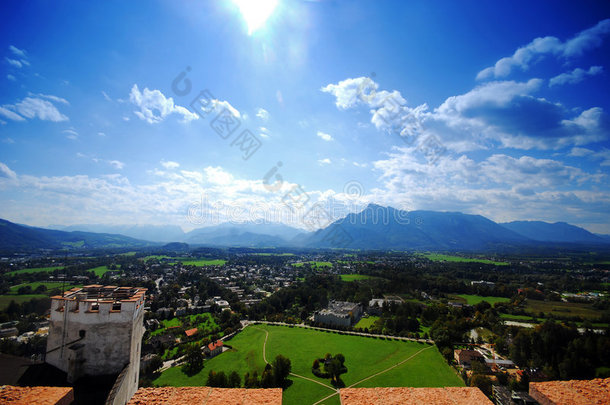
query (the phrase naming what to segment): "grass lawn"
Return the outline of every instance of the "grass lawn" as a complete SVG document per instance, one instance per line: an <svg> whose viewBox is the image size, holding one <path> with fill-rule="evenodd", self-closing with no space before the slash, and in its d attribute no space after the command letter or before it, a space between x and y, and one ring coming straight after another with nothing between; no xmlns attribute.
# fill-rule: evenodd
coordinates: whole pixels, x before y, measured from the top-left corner
<svg viewBox="0 0 610 405"><path fill-rule="evenodd" d="M496 303L503 302L510 302L509 298L502 297L486 296L472 295L462 294L457 296L465 300L468 305L476 305L481 302L485 301L492 305Z"/></svg>
<svg viewBox="0 0 610 405"><path fill-rule="evenodd" d="M540 312L547 314L552 314L557 317L572 317L579 316L585 319L595 320L600 318L601 312L592 307L592 305L587 303L577 303L549 301L544 301L528 299L527 298L525 310L535 316L538 316Z"/></svg>
<svg viewBox="0 0 610 405"><path fill-rule="evenodd" d="M6 275L10 276L20 274L28 273L47 272L51 272L58 269L62 269L64 267L62 266L54 266L56 267L51 267L33 268L17 270L6 273Z"/></svg>
<svg viewBox="0 0 610 405"><path fill-rule="evenodd" d="M93 271L97 277L103 277L104 274L109 271L113 271L114 270L110 270L107 266L101 266L87 270L89 271Z"/></svg>
<svg viewBox="0 0 610 405"><path fill-rule="evenodd" d="M19 304L26 302L34 298L47 298L47 295L39 294L31 294L29 295L0 295L0 310L3 310L7 308L11 301L15 300L14 301Z"/></svg>
<svg viewBox="0 0 610 405"><path fill-rule="evenodd" d="M210 260L208 259L201 259L197 260L190 260L182 261L182 264L185 265L196 266L200 267L207 266L221 266L225 264L227 260L217 259Z"/></svg>
<svg viewBox="0 0 610 405"><path fill-rule="evenodd" d="M183 319L188 319L191 324L192 328L196 327L203 331L202 337L206 332L209 333L214 330L218 328L217 324L210 313L204 313L202 314L195 314L180 318L176 317L168 320L162 320L161 323L162 326L155 330L150 333L150 337L162 334L169 328L176 327L186 326L183 321ZM199 318L200 322L196 323Z"/></svg>
<svg viewBox="0 0 610 405"><path fill-rule="evenodd" d="M166 259L170 258L169 256L165 255L150 255L144 257L140 259L146 261L147 261L151 259L162 260L162 259Z"/></svg>
<svg viewBox="0 0 610 405"><path fill-rule="evenodd" d="M412 386L422 387L463 386L463 382L445 362L435 346L417 343L392 340L385 340L329 333L307 329L265 325L255 325L247 328L228 342L232 349L206 362L202 371L193 377L188 377L178 368L171 368L162 373L160 377L154 381L155 386L165 384L175 386L205 385L210 370L229 372L235 370L242 377L247 372L256 370L261 373L264 366L262 349L266 330L269 334L266 346L266 358L271 361L280 353L291 359L292 372L329 385L329 380L315 377L311 372L311 365L315 358L322 357L328 352L333 354L342 353L346 358L347 373L341 376L347 387L365 378L390 367L412 356L412 358L401 365L376 377L356 385L358 387L385 386ZM294 382L283 392L283 401L284 405L297 404L311 404L336 391L294 376L289 378ZM337 395L324 402L330 404L339 404L339 399Z"/></svg>
<svg viewBox="0 0 610 405"><path fill-rule="evenodd" d="M17 295L19 288L26 286L31 286L32 290L36 290L40 285L44 285L47 289L48 292L53 291L51 290L61 289L63 285L67 291L68 290L75 287L82 287L82 285L72 285L68 283L64 286L61 282L32 282L28 283L24 283L20 284L10 287L10 291L8 295Z"/></svg>
<svg viewBox="0 0 610 405"><path fill-rule="evenodd" d="M500 318L508 320L521 321L532 321L533 317L532 316L524 315L516 315L510 314L500 313Z"/></svg>
<svg viewBox="0 0 610 405"><path fill-rule="evenodd" d="M464 257L447 255L434 253L426 253L421 255L432 261L437 261L460 262L473 262L486 264L503 265L510 265L506 262L493 261L488 259L474 258L466 258Z"/></svg>
<svg viewBox="0 0 610 405"><path fill-rule="evenodd" d="M261 253L253 253L254 255L263 256L294 256L294 253L267 253L263 252Z"/></svg>
<svg viewBox="0 0 610 405"><path fill-rule="evenodd" d="M307 262L303 262L295 263L291 264L296 267L302 267L304 264L308 263L313 268L333 267L331 262L324 261L309 261Z"/></svg>
<svg viewBox="0 0 610 405"><path fill-rule="evenodd" d="M352 281L363 280L373 278L372 276L360 274L341 274L340 277L342 281L350 282Z"/></svg>
<svg viewBox="0 0 610 405"><path fill-rule="evenodd" d="M360 320L355 326L355 328L362 328L362 329L371 327L375 321L376 321L380 318L377 316L367 316L369 317L361 318Z"/></svg>

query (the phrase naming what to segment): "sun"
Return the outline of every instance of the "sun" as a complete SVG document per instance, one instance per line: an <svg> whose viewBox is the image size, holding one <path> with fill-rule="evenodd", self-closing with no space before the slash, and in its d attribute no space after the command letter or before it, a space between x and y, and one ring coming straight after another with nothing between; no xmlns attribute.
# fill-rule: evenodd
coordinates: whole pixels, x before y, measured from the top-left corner
<svg viewBox="0 0 610 405"><path fill-rule="evenodd" d="M271 15L278 4L278 0L232 0L238 7L242 15L248 26L248 34L250 35L264 25L267 20Z"/></svg>

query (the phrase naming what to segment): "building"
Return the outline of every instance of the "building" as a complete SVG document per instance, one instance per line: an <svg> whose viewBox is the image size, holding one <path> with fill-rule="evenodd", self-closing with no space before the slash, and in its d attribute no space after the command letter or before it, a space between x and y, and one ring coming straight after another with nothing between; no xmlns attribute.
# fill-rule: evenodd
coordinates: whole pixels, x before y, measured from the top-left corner
<svg viewBox="0 0 610 405"><path fill-rule="evenodd" d="M205 347L204 348L204 353L210 357L213 357L221 353L222 353L223 347L223 341L219 340L218 341L210 343Z"/></svg>
<svg viewBox="0 0 610 405"><path fill-rule="evenodd" d="M493 397L496 405L538 405L538 402L533 399L527 392L516 391L512 391L508 388L504 386L497 385L493 385L492 389L493 391Z"/></svg>
<svg viewBox="0 0 610 405"><path fill-rule="evenodd" d="M483 363L485 359L483 355L477 351L474 350L458 349L454 351L454 358L457 364L465 368L470 368L472 361L478 361Z"/></svg>
<svg viewBox="0 0 610 405"><path fill-rule="evenodd" d="M46 362L67 374L67 382L74 383L82 377L105 376L116 376L110 395L112 403L125 404L138 389L141 342L144 331L143 323L145 294L146 289L138 288L95 285L89 285L82 288L74 288L59 296L51 297L50 325L47 346Z"/></svg>
<svg viewBox="0 0 610 405"><path fill-rule="evenodd" d="M603 379L586 380L555 381L539 382L531 382L529 386L529 395L542 405L555 405L606 404L610 403L610 378Z"/></svg>
<svg viewBox="0 0 610 405"><path fill-rule="evenodd" d="M314 321L323 324L331 326L339 326L348 327L359 320L362 314L362 308L360 304L340 301L330 301L327 308L314 313Z"/></svg>
<svg viewBox="0 0 610 405"><path fill-rule="evenodd" d="M340 401L341 405L379 405L402 404L435 405L455 404L456 405L494 405L477 387L453 387L435 388L387 387L385 388L348 388L340 389Z"/></svg>
<svg viewBox="0 0 610 405"><path fill-rule="evenodd" d="M282 401L282 388L260 389L226 388L198 387L162 387L160 388L142 388L138 390L129 403L129 405L159 405L163 404L182 405L198 404L203 405L236 404L261 405L281 405Z"/></svg>

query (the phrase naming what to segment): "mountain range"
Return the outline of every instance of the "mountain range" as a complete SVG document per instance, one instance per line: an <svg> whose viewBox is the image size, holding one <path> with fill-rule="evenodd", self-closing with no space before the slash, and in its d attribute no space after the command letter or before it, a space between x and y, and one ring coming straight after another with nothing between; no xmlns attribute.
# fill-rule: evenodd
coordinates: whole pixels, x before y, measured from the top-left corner
<svg viewBox="0 0 610 405"><path fill-rule="evenodd" d="M281 247L379 249L474 250L486 250L498 247L518 247L551 244L570 244L604 246L610 247L610 236L594 234L582 228L562 222L552 223L537 221L517 221L505 223L497 223L483 216L466 214L458 212L404 211L370 203L362 212L350 214L315 232L307 232L278 223L227 223L193 230L185 234L179 226L133 225L110 226L106 225L74 225L66 227L55 226L51 229L36 228L0 220L0 249L32 249L136 247L153 245L157 243L182 242L194 245L255 247Z"/></svg>

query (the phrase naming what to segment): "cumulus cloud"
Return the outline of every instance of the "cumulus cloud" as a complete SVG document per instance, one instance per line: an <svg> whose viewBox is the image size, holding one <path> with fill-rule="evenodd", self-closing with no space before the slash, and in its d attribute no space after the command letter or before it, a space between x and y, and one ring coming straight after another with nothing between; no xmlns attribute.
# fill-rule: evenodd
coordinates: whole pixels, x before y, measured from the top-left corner
<svg viewBox="0 0 610 405"><path fill-rule="evenodd" d="M146 87L141 92L135 83L130 91L130 101L140 109L134 112L139 118L151 124L160 123L169 115L174 113L182 116L182 122L186 123L198 119L198 115L190 111L184 107L180 106L174 104L173 97L166 98L160 90L150 90Z"/></svg>
<svg viewBox="0 0 610 405"><path fill-rule="evenodd" d="M528 149L549 149L575 145L582 145L604 139L610 131L610 125L604 111L598 107L591 108L576 116L562 105L536 96L544 81L535 78L525 82L509 81L495 81L482 84L463 94L449 97L437 108L430 110L426 103L412 108L407 105L404 97L397 91L377 91L378 85L367 78L345 80L325 87L322 91L330 88L337 99L336 106L341 109L363 105L369 108L372 122L377 129L400 136L407 145L419 145L420 149L429 149L426 144L428 140L435 140L437 149L447 148L459 152L476 149L489 149L493 144L509 148ZM371 91L364 96L360 92L361 88L353 83L366 83Z"/></svg>
<svg viewBox="0 0 610 405"><path fill-rule="evenodd" d="M603 72L603 68L600 66L592 66L587 70L585 70L580 68L576 68L570 72L560 74L554 77L549 80L549 87L566 84L575 84L583 81L586 77L591 76L595 76Z"/></svg>
<svg viewBox="0 0 610 405"><path fill-rule="evenodd" d="M179 168L180 164L176 162L172 161L163 161L163 159L160 163L163 167L169 170Z"/></svg>
<svg viewBox="0 0 610 405"><path fill-rule="evenodd" d="M334 138L330 135L321 131L317 131L317 136L323 140L328 142L333 140Z"/></svg>
<svg viewBox="0 0 610 405"><path fill-rule="evenodd" d="M122 170L125 166L125 163L117 160L111 160L107 162L114 168L118 170Z"/></svg>
<svg viewBox="0 0 610 405"><path fill-rule="evenodd" d="M264 122L268 121L269 117L269 112L266 110L262 108L258 108L256 114L256 116Z"/></svg>
<svg viewBox="0 0 610 405"><path fill-rule="evenodd" d="M61 113L58 109L52 102L68 104L67 100L55 96L42 94L24 98L24 99L14 104L6 104L0 107L0 115L14 121L25 121L25 119L30 119L37 118L41 120L56 122L67 121L68 117Z"/></svg>
<svg viewBox="0 0 610 405"><path fill-rule="evenodd" d="M321 165L328 165L332 163L330 159L329 158L326 158L318 160L318 163Z"/></svg>
<svg viewBox="0 0 610 405"><path fill-rule="evenodd" d="M606 34L610 32L610 19L606 19L601 21L592 27L580 32L570 39L564 42L557 38L552 36L542 37L537 38L528 44L517 49L512 56L502 58L495 63L495 65L484 69L478 73L477 78L479 80L492 78L504 77L510 74L513 69L517 67L523 70L527 70L531 65L547 55L552 55L564 58L570 58L582 55L583 53L600 45Z"/></svg>

